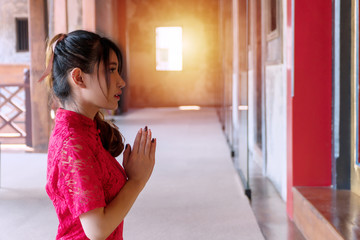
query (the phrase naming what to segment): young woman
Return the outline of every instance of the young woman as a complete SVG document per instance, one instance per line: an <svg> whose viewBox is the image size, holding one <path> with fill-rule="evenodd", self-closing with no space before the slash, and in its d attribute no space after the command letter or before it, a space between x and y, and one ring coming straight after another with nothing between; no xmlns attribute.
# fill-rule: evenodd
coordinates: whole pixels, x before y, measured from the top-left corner
<svg viewBox="0 0 360 240"><path fill-rule="evenodd" d="M121 77L122 59L120 51L116 45L111 41L94 33L80 30L65 34L58 34L49 42L47 52L47 68L40 82L45 78L48 86L58 100L61 107L56 112L55 125L49 142L46 190L55 207L59 222L57 239L123 239L123 220L150 177L155 161L156 139L152 138L151 130L146 127L138 131L132 148L128 143L123 154L123 168L115 159L124 149L123 138L116 126L103 120L100 109L116 109L125 83Z"/></svg>

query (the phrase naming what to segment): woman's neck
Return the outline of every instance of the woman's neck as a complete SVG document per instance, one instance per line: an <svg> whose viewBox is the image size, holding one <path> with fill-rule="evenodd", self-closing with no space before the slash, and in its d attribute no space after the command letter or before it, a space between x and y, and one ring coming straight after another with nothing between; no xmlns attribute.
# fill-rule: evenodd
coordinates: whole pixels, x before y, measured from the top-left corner
<svg viewBox="0 0 360 240"><path fill-rule="evenodd" d="M71 104L66 104L63 106L62 107L63 109L75 112L85 116L93 120L94 119L96 114L99 110L98 108L94 107L87 107L77 104L73 103Z"/></svg>

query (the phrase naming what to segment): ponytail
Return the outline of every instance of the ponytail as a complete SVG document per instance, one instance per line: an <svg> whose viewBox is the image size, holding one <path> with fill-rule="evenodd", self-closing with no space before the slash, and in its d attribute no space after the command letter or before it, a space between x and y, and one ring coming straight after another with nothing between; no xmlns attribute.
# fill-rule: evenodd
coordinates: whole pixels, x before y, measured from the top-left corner
<svg viewBox="0 0 360 240"><path fill-rule="evenodd" d="M65 106L67 101L71 101L71 87L67 79L70 71L76 67L80 68L83 72L88 74L93 73L95 66L99 66L101 61L103 61L106 69L109 64L109 51L113 50L116 54L119 64L118 71L121 72L122 66L122 56L118 47L109 39L101 37L97 34L82 30L78 30L65 34L61 33L54 36L47 44L46 57L46 69L39 81L41 82L44 79L50 91L53 95L53 100L58 100L61 105ZM116 126L110 122L105 121L102 114L99 111L95 116L97 127L100 131L100 136L103 147L114 157L120 155L124 148L123 137ZM105 74L106 84L109 86L109 74L107 70Z"/></svg>
<svg viewBox="0 0 360 240"><path fill-rule="evenodd" d="M101 141L104 148L106 150L114 157L116 157L120 155L124 148L123 137L119 131L116 125L108 121L105 121L102 113L98 112L95 116L95 120L97 125L97 129L101 131L99 133Z"/></svg>
<svg viewBox="0 0 360 240"><path fill-rule="evenodd" d="M52 72L54 55L56 44L63 39L66 35L61 33L56 35L49 41L48 40L46 51L46 69L43 74L39 81L40 83L44 78L45 80L45 82L49 90L53 88L53 83L54 79L53 74Z"/></svg>

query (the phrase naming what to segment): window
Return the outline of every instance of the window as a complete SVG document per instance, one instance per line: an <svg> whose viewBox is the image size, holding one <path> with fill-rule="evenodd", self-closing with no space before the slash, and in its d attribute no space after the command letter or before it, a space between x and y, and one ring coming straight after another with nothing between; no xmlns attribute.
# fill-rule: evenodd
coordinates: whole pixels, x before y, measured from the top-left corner
<svg viewBox="0 0 360 240"><path fill-rule="evenodd" d="M280 16L279 7L279 0L267 0L267 39L270 40L275 38L279 36L279 20Z"/></svg>
<svg viewBox="0 0 360 240"><path fill-rule="evenodd" d="M265 24L266 40L266 47L265 60L267 64L277 64L282 63L283 59L283 45L281 37L282 32L281 9L281 0L265 0L265 11L266 13L265 18L266 26Z"/></svg>
<svg viewBox="0 0 360 240"><path fill-rule="evenodd" d="M157 27L156 30L156 71L182 71L182 27Z"/></svg>
<svg viewBox="0 0 360 240"><path fill-rule="evenodd" d="M20 52L25 51L29 51L28 29L28 19L26 18L17 18L16 21L16 51Z"/></svg>
<svg viewBox="0 0 360 240"><path fill-rule="evenodd" d="M277 18L276 20L277 13L277 9L276 4L277 6L276 0L271 0L270 3L270 10L269 8L270 16L270 30L269 28L270 32L271 32L275 31L277 27Z"/></svg>

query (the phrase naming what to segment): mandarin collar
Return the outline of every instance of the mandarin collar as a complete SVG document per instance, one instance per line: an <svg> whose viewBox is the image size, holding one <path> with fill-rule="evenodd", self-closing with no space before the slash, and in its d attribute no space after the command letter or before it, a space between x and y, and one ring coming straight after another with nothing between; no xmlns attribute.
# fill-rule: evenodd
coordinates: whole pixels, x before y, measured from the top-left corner
<svg viewBox="0 0 360 240"><path fill-rule="evenodd" d="M63 123L67 123L72 126L77 126L82 127L87 126L87 127L96 129L96 125L95 120L89 118L83 115L73 111L68 110L61 108L59 108L56 112L56 121L59 122Z"/></svg>

